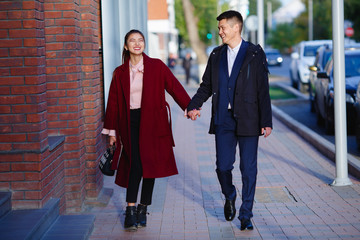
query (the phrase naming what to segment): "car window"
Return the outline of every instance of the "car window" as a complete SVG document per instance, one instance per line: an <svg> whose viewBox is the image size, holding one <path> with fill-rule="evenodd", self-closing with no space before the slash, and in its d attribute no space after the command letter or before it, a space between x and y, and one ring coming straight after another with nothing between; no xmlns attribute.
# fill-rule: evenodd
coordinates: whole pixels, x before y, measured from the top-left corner
<svg viewBox="0 0 360 240"><path fill-rule="evenodd" d="M360 55L349 55L345 57L345 73L346 77L349 77L360 76Z"/></svg>
<svg viewBox="0 0 360 240"><path fill-rule="evenodd" d="M304 50L304 54L302 55L307 56L316 56L316 53L317 49L321 46L305 46Z"/></svg>
<svg viewBox="0 0 360 240"><path fill-rule="evenodd" d="M326 64L330 58L330 57L332 54L333 53L329 51L325 51L327 52L324 52L324 55L322 60L323 60L321 64L322 66L323 69L326 65Z"/></svg>
<svg viewBox="0 0 360 240"><path fill-rule="evenodd" d="M325 67L325 69L324 69L328 76L330 76L331 70L332 70L333 62L332 57L331 55Z"/></svg>

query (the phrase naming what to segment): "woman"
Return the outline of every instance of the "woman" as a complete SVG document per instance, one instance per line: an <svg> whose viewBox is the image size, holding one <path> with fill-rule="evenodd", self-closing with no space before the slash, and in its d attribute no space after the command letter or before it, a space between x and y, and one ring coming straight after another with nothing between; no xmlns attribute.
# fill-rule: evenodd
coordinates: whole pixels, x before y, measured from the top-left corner
<svg viewBox="0 0 360 240"><path fill-rule="evenodd" d="M115 183L122 187L127 188L126 195L127 207L124 228L130 231L136 231L137 227L146 227L147 206L151 204L153 190L155 178L171 176L178 173L173 152L174 141L172 137L170 108L165 99L165 89L184 111L191 99L184 89L165 64L161 60L151 58L144 54L145 42L144 34L137 30L130 30L125 37L123 55L123 64L115 69L110 87L103 132L101 133L110 135L110 145L117 144L111 168L117 170ZM136 205L138 190L141 179L143 179L140 204ZM122 153L120 158L121 143L123 147Z"/></svg>

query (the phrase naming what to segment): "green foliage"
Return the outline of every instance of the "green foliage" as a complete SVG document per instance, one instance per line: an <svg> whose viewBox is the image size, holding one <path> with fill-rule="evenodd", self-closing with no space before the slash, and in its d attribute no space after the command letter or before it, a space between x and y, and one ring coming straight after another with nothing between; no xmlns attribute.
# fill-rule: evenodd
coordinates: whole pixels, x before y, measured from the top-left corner
<svg viewBox="0 0 360 240"><path fill-rule="evenodd" d="M272 12L276 11L280 6L281 8L281 4L280 0L264 0L264 16L265 22L267 19L267 2L271 2L272 4L272 8L271 6ZM249 15L257 15L257 0L249 0Z"/></svg>
<svg viewBox="0 0 360 240"><path fill-rule="evenodd" d="M313 39L332 39L332 0L313 0ZM359 42L360 39L360 20L359 16L360 6L360 0L344 0L344 18L352 22L353 22L354 34L352 38ZM306 9L298 18L294 19L294 23L296 27L296 31L298 35L296 42L308 39L308 12ZM306 7L308 10L308 0L302 0Z"/></svg>
<svg viewBox="0 0 360 240"><path fill-rule="evenodd" d="M211 40L206 37L208 33L212 33L212 34L214 38L217 32L217 19L216 21L217 13L217 0L209 0L205 1L199 0L193 0L191 1L195 9L195 15L198 19L198 22L199 36L202 42L203 42L207 45L211 45Z"/></svg>
<svg viewBox="0 0 360 240"><path fill-rule="evenodd" d="M204 42L207 45L211 45L213 41L217 39L217 23L216 19L217 15L217 0L209 0L205 1L197 0L191 0L195 10L194 12L196 17L198 18L198 24L199 34L200 40ZM175 21L176 27L179 31L180 38L183 43L187 46L189 46L189 39L183 10L182 1L180 0L175 0ZM213 38L208 40L207 35L208 33L212 33Z"/></svg>
<svg viewBox="0 0 360 240"><path fill-rule="evenodd" d="M273 48L278 49L283 53L287 53L291 52L291 48L296 42L297 36L297 32L296 32L293 24L284 23L282 24L277 24L276 29L270 32L266 41L266 44L272 47Z"/></svg>
<svg viewBox="0 0 360 240"><path fill-rule="evenodd" d="M313 39L332 39L332 13L331 0L318 0L313 2ZM294 18L294 23L296 27L296 31L298 36L295 42L299 42L303 40L308 40L308 20L308 0L302 0L306 7L306 11L302 12L295 20Z"/></svg>
<svg viewBox="0 0 360 240"><path fill-rule="evenodd" d="M360 1L358 0L348 0L344 1L344 13L345 19L349 20L353 22L354 35L355 36L351 37L357 41L360 41L360 19L359 15L360 9Z"/></svg>
<svg viewBox="0 0 360 240"><path fill-rule="evenodd" d="M187 46L189 46L189 37L187 32L185 19L183 10L182 1L180 0L175 0L175 25L178 30L179 30L179 34L181 42L183 43Z"/></svg>

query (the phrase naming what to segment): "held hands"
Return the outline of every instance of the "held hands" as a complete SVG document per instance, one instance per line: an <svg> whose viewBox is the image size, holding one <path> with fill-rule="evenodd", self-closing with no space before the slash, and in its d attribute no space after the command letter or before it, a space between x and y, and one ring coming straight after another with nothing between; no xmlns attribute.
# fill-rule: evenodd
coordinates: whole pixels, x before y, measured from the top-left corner
<svg viewBox="0 0 360 240"><path fill-rule="evenodd" d="M201 116L200 110L202 109L196 110L198 109L194 109L188 112L187 111L186 109L184 115L184 116L188 118L192 118L190 119L193 120L193 121L197 119L197 116L201 117L199 116Z"/></svg>

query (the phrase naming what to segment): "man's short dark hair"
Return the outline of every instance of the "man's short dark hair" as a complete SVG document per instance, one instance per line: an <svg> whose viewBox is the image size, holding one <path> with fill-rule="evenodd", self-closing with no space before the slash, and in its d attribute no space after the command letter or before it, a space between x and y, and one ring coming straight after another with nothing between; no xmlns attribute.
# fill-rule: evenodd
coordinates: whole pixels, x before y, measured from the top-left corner
<svg viewBox="0 0 360 240"><path fill-rule="evenodd" d="M222 13L216 18L218 22L219 21L220 21L224 19L228 20L229 19L234 19L242 24L241 25L240 27L242 28L243 22L243 18L241 14L237 11L231 10L227 10L229 11L226 11Z"/></svg>

